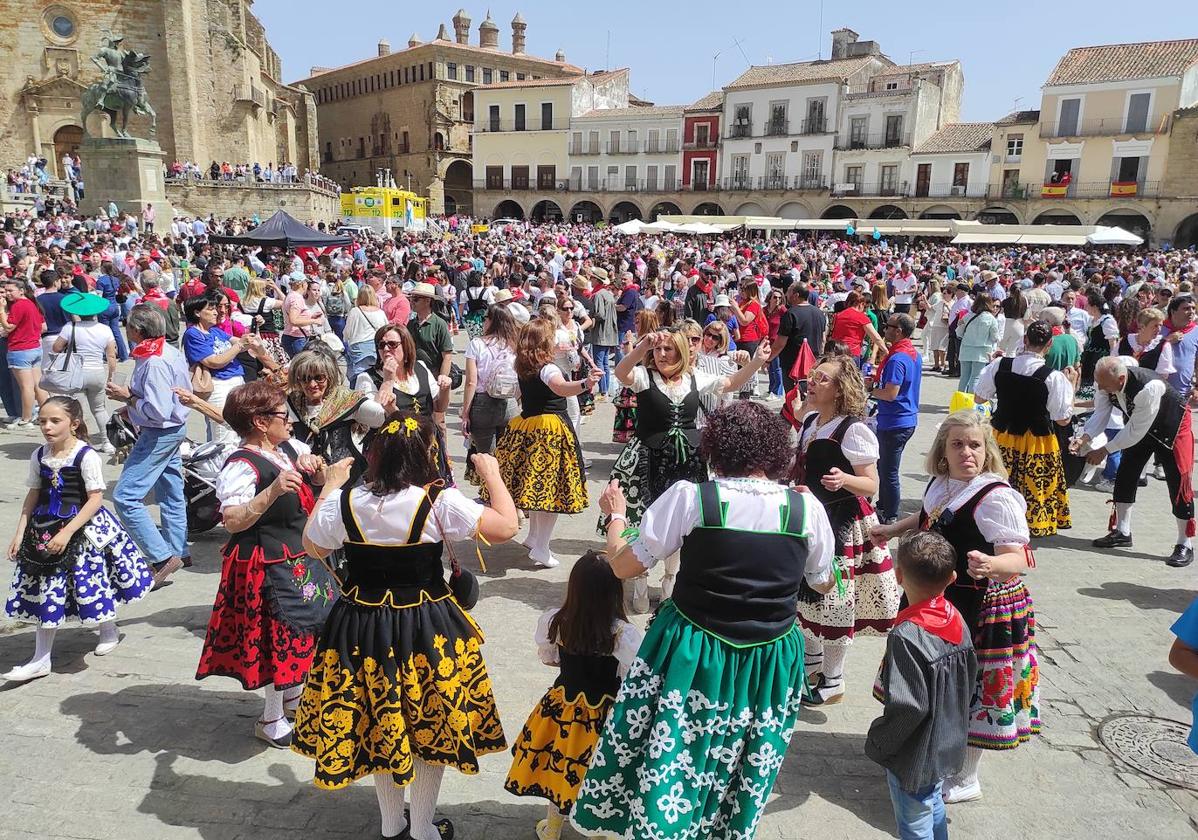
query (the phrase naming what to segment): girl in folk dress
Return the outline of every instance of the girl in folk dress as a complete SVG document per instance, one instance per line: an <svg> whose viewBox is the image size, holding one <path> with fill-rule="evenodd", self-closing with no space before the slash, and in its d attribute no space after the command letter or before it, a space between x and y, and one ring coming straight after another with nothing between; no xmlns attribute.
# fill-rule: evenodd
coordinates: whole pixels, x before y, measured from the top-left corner
<svg viewBox="0 0 1198 840"><path fill-rule="evenodd" d="M153 575L140 551L112 513L103 504L104 483L101 458L86 442L88 435L78 400L54 395L41 404L38 422L46 442L31 455L27 482L27 492L8 553L16 564L11 594L5 608L9 618L37 624L34 657L4 674L0 678L18 683L46 676L51 672L51 651L56 631L69 618L77 618L85 626L98 626L101 637L94 653L104 656L116 647L120 639L115 621L116 605L136 602L147 595L154 584Z"/></svg>
<svg viewBox="0 0 1198 840"><path fill-rule="evenodd" d="M1027 544L1030 540L1024 498L1007 484L1001 453L989 424L974 410L964 410L948 416L938 430L925 467L934 477L925 492L920 512L887 526L875 525L872 537L880 542L914 529L939 531L955 548L958 560L956 581L944 592L971 630L979 666L978 677L971 703L966 758L961 774L944 782L945 803L970 801L981 797L978 768L984 750L1011 750L1040 732L1039 675L1034 606L1021 578L1035 564Z"/></svg>
<svg viewBox="0 0 1198 840"><path fill-rule="evenodd" d="M868 533L879 521L869 500L878 489L877 461L879 454L877 438L863 420L866 396L860 372L849 356L829 356L808 375L809 391L806 403L794 410L800 420L797 482L810 490L825 507L835 535L835 559L839 585L823 596L806 586L801 592L798 614L807 641L805 656L808 674L818 675L805 702L810 705L841 702L844 695L843 667L848 648L856 634L886 634L897 615L901 594L888 550L873 543Z"/></svg>
<svg viewBox="0 0 1198 840"><path fill-rule="evenodd" d="M531 713L512 749L514 758L504 787L512 794L538 796L549 801L547 817L536 825L537 840L558 840L565 816L571 808L616 694L642 640L642 633L627 621L623 604L622 587L602 553L591 551L578 560L571 571L564 605L541 615L534 636L542 663L560 668L559 676Z"/></svg>

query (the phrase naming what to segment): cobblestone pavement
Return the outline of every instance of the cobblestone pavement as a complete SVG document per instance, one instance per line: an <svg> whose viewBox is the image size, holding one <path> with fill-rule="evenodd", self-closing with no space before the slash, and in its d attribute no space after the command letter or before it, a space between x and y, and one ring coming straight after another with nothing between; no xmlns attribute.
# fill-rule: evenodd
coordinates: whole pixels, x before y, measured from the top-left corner
<svg viewBox="0 0 1198 840"><path fill-rule="evenodd" d="M0 686L0 769L8 801L0 816L0 838L254 838L378 836L375 798L366 781L334 794L312 786L312 764L296 755L270 749L251 735L262 700L228 679L193 680L219 573L219 536L213 533L195 542L195 568L177 574L174 583L121 613L122 645L107 658L94 657L95 633L75 628L59 631L52 676L23 686ZM1110 755L1097 741L1096 726L1110 715L1129 711L1186 721L1195 684L1168 667L1169 625L1194 596L1197 568L1173 570L1162 563L1172 547L1173 527L1163 482L1151 481L1135 510L1135 548L1102 553L1090 549L1089 540L1104 533L1108 509L1098 493L1084 489L1071 494L1074 528L1037 546L1038 565L1029 578L1039 623L1044 735L1009 755L989 754L982 763L983 800L949 808L953 834L960 837L1045 838L1191 837L1198 822L1198 796L1138 774ZM828 711L805 711L757 835L762 838L884 838L895 834L883 773L862 754L863 734L879 708L868 693L884 645L879 638L855 643L847 663L848 698ZM491 548L476 617L487 636L485 650L508 737L512 738L555 673L537 662L532 634L538 614L562 600L569 567L536 571L518 545ZM461 838L530 838L543 810L539 800L513 798L501 789L509 755L486 756L477 779L447 772L439 814L454 819ZM921 462L952 390L948 380L930 376L924 387L924 417L904 457L904 492L911 507L925 483ZM0 432L0 534L14 527L27 458L41 439L33 432ZM589 487L595 500L620 448L610 442L612 407L602 402L583 426L584 447L594 462ZM560 520L553 549L568 559L595 545L593 511ZM9 624L0 631L0 671L26 660L33 646L30 628ZM464 446L455 422L452 450L460 459ZM105 469L111 484L120 468Z"/></svg>

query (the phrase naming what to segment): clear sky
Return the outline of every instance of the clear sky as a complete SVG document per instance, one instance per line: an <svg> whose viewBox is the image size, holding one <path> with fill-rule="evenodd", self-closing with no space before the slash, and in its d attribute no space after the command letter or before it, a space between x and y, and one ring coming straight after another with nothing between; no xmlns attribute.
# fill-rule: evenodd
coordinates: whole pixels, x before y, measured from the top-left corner
<svg viewBox="0 0 1198 840"><path fill-rule="evenodd" d="M965 71L962 121L991 121L1018 107L1038 108L1041 86L1062 53L1074 46L1198 37L1198 17L1194 0L1057 0L1051 3L908 0L902 2L811 0L780 2L613 0L587 3L538 0L507 0L489 7L500 30L500 48L511 50L510 22L518 10L527 22L527 53L550 59L560 47L570 63L592 70L630 66L632 93L659 104L689 104L714 88L728 83L750 65L829 58L832 30L845 25L858 32L862 40L876 40L895 63L959 58ZM388 38L394 51L405 47L412 32L429 42L443 21L452 37L451 18L463 4L471 18L471 43L477 44L477 31L488 10L486 3L410 3L393 0L256 0L253 9L267 28L268 38L283 60L285 82L305 78L311 66L338 66L375 55L379 38Z"/></svg>

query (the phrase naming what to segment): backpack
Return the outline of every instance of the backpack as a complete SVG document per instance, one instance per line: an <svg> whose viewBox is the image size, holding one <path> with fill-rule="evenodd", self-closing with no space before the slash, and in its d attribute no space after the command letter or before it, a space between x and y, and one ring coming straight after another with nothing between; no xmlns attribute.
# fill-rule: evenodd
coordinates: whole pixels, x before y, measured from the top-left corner
<svg viewBox="0 0 1198 840"><path fill-rule="evenodd" d="M346 314L347 308L344 292L338 292L331 290L324 302L325 314L336 317L342 316Z"/></svg>

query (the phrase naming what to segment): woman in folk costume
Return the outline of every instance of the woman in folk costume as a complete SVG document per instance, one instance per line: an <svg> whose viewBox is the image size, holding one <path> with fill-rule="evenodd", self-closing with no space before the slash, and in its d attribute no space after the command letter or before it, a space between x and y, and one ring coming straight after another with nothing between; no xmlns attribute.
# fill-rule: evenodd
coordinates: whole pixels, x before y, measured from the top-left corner
<svg viewBox="0 0 1198 840"><path fill-rule="evenodd" d="M634 438L636 429L636 418L637 398L635 393L629 386L622 386L613 400L613 405L616 410L613 425L613 443L627 443ZM637 336L645 336L659 329L659 315L653 310L644 309L637 312L634 320ZM636 342L633 334L629 332L622 337L622 352L626 354L631 353Z"/></svg>
<svg viewBox="0 0 1198 840"><path fill-rule="evenodd" d="M1008 483L1024 497L1030 537L1045 537L1072 526L1060 441L1053 425L1071 426L1074 384L1066 374L1050 369L1043 359L1053 341L1051 326L1042 319L1028 324L1024 337L1024 349L1017 357L994 360L981 373L975 386L975 400L980 403L998 397L991 424L1009 476Z"/></svg>
<svg viewBox="0 0 1198 840"><path fill-rule="evenodd" d="M729 376L715 376L693 368L691 343L681 330L654 332L644 336L616 367L616 378L636 394L638 407L636 436L627 444L617 460L610 477L618 482L628 501L629 526L637 528L644 510L669 487L681 480L700 482L707 479L707 466L698 456L699 433L697 422L703 396L737 392L768 360L769 341L762 343L766 351ZM662 599L670 597L677 567L675 558L666 561L662 585ZM641 601L646 593L634 589L634 602ZM606 517L600 517L599 531L606 533ZM637 578L641 587L645 587L644 579Z"/></svg>
<svg viewBox="0 0 1198 840"><path fill-rule="evenodd" d="M321 350L305 349L293 358L288 370L288 405L292 415L294 439L308 445L313 453L331 463L350 457L355 461L350 481L356 482L366 466L362 448L368 432L384 424L386 412L382 405L358 391L341 386L338 365L332 356Z"/></svg>
<svg viewBox="0 0 1198 840"><path fill-rule="evenodd" d="M984 750L1011 750L1040 732L1039 675L1034 606L1021 577L1034 567L1023 497L1008 485L1002 457L990 426L976 410L963 410L948 416L939 429L927 459L926 470L934 476L925 491L920 511L892 524L874 526L873 537L879 543L916 529L937 531L952 544L957 554L957 577L945 592L972 632L979 668L970 708L968 742L964 768L957 777L945 781L943 799L947 803L968 801L982 797L978 769Z"/></svg>
<svg viewBox="0 0 1198 840"><path fill-rule="evenodd" d="M597 368L592 368L586 380L568 381L554 362L556 327L545 318L533 318L519 333L515 367L521 391L521 413L509 422L497 445L497 457L505 485L509 488L518 509L528 511L529 529L526 546L535 565L550 568L559 565L549 546L557 515L583 512L589 504L582 455L577 436L567 414L566 398L594 388L602 374Z"/></svg>
<svg viewBox="0 0 1198 840"><path fill-rule="evenodd" d="M808 399L794 411L800 419L796 482L813 493L825 509L835 537L836 588L822 595L805 586L801 591L798 614L806 639L806 666L809 676L818 675L805 702L811 706L840 702L844 696L843 666L854 635L885 634L894 622L901 594L888 550L872 542L869 531L879 521L869 499L878 491L878 439L863 419L867 397L860 373L851 356L838 355L825 358L808 376Z"/></svg>
<svg viewBox="0 0 1198 840"><path fill-rule="evenodd" d="M332 576L322 564L307 556L302 543L302 528L313 503L312 485L323 483L325 465L307 446L291 439L291 423L284 392L262 379L235 388L221 409L224 420L242 439L242 445L228 457L216 486L224 524L231 535L223 550L222 572L196 676L227 676L238 680L246 690L265 689L265 709L255 728L255 736L278 748L289 747L293 730L288 718L293 716L315 650L316 636L337 596Z"/></svg>
<svg viewBox="0 0 1198 840"><path fill-rule="evenodd" d="M818 591L828 591L834 584L831 566L834 539L823 508L811 494L777 484L794 459L789 427L777 414L752 401L737 401L713 413L704 430L699 454L711 467L716 479L702 483L676 482L645 511L639 530L626 528L627 504L617 484L610 484L599 505L609 514L607 557L618 578L630 579L680 550L681 562L673 597L661 605L622 684L571 814L572 825L589 836L728 839L753 837L795 728L804 686L803 636L794 619L802 579Z"/></svg>

